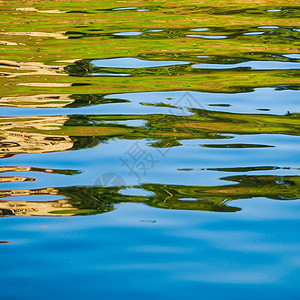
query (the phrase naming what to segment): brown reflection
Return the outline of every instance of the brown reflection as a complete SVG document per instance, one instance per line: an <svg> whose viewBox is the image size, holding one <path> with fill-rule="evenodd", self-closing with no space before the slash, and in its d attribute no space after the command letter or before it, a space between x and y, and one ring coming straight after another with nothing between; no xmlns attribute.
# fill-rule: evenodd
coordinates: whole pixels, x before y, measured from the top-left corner
<svg viewBox="0 0 300 300"><path fill-rule="evenodd" d="M1 190L0 193L0 198L8 197L12 197L21 196L21 197L26 196L45 195L58 195L59 191L58 189L54 188L44 188L40 189L26 189L8 190Z"/></svg>
<svg viewBox="0 0 300 300"><path fill-rule="evenodd" d="M0 158L10 157L17 154L26 153L40 153L61 151L65 151L72 148L74 143L72 139L67 135L43 134L38 132L42 130L57 130L68 120L68 116L52 116L50 117L30 117L8 118L0 118Z"/></svg>
<svg viewBox="0 0 300 300"><path fill-rule="evenodd" d="M48 169L35 167L25 166L2 166L4 167L0 167L0 173L11 172L38 172L47 173L58 174L71 175L78 174L81 172L77 170L73 170L55 169Z"/></svg>
<svg viewBox="0 0 300 300"><path fill-rule="evenodd" d="M0 40L0 45L15 46L20 45L24 45L22 46L26 45L23 43L19 43L7 41Z"/></svg>
<svg viewBox="0 0 300 300"><path fill-rule="evenodd" d="M10 107L27 108L62 108L66 107L71 108L81 107L95 105L117 103L126 103L130 100L110 98L105 98L105 94L38 94L36 95L18 95L6 97L0 97L0 106Z"/></svg>
<svg viewBox="0 0 300 300"><path fill-rule="evenodd" d="M33 7L19 7L21 8L16 8L16 11L32 12L47 13L54 13L52 14L61 13L66 13L66 11L56 10L57 9L53 10L39 10Z"/></svg>
<svg viewBox="0 0 300 300"><path fill-rule="evenodd" d="M28 177L16 176L0 176L0 183L15 182L20 182L31 181L35 181L36 179Z"/></svg>
<svg viewBox="0 0 300 300"><path fill-rule="evenodd" d="M38 37L52 37L58 39L68 39L68 38L65 34L64 36L64 32L53 33L45 32L1 32L0 34L12 36L21 36Z"/></svg>
<svg viewBox="0 0 300 300"><path fill-rule="evenodd" d="M70 216L75 215L74 211L78 211L70 204L69 204L67 200L57 200L59 201L40 202L18 201L0 201L0 217L3 216Z"/></svg>
<svg viewBox="0 0 300 300"><path fill-rule="evenodd" d="M21 200L0 200L0 216L71 216L76 215L101 213L109 211L113 209L112 204L100 201L92 197L92 194L86 192L86 188L72 187L74 188L52 188L30 189L6 190L0 191L0 198L13 197L21 197L28 196L28 200L23 201ZM35 196L54 196L61 195L63 199L52 201L34 201ZM87 198L80 198L85 197Z"/></svg>
<svg viewBox="0 0 300 300"><path fill-rule="evenodd" d="M58 216L62 215L66 216L73 215L77 212L77 208L63 194L61 197L62 199L54 201L32 201L37 196L55 196L60 195L60 190L57 188L53 188L30 189L0 190L0 199L8 197L15 197L15 198L27 196L28 200L21 201L17 200L8 201L0 200L0 216L44 216L53 215ZM3 167L0 167L0 173L13 172L39 172L51 174L56 174L71 175L78 174L81 172L74 170L54 169L50 169L22 166L7 166ZM0 176L0 183L34 181L37 179L23 176Z"/></svg>
<svg viewBox="0 0 300 300"><path fill-rule="evenodd" d="M69 87L73 85L70 83L64 83L46 82L31 82L29 83L18 83L15 85L20 86L37 87L45 87L49 88L58 87Z"/></svg>
<svg viewBox="0 0 300 300"><path fill-rule="evenodd" d="M10 201L6 201L0 200L0 216L12 216L10 215L19 216L47 216L51 215L60 216L60 215L69 216L74 215L74 209L77 209L66 199L62 199L55 201L16 201L18 200ZM21 197L28 196L34 199L34 196L47 195L58 195L59 190L54 188L44 188L40 189L32 189L14 190L0 191L0 198L11 197Z"/></svg>
<svg viewBox="0 0 300 300"><path fill-rule="evenodd" d="M63 65L63 66L59 65L55 66L56 65L46 65L42 63L38 62L18 62L6 60L0 60L0 68L6 70L3 72L1 72L2 76L11 77L15 77L25 75L29 76L36 75L69 75L63 69L67 66Z"/></svg>
<svg viewBox="0 0 300 300"><path fill-rule="evenodd" d="M4 97L0 98L0 106L14 107L25 108L61 108L66 106L69 105L75 101L74 99L70 98L71 94L59 94L57 95L53 94L46 95L48 94L39 94L41 95L22 96Z"/></svg>

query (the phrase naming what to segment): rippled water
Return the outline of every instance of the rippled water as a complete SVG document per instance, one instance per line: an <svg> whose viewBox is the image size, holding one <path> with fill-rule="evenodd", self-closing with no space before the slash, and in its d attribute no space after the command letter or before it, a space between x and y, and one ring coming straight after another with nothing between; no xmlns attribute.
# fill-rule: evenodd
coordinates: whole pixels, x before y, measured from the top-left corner
<svg viewBox="0 0 300 300"><path fill-rule="evenodd" d="M252 299L256 297L267 299L298 299L300 271L299 207L300 189L300 117L299 86L300 46L299 7L295 1L284 3L280 1L197 1L64 1L14 1L0 1L1 24L0 31L0 159L0 207L1 223L0 238L2 297L6 299L80 299L84 297L111 299Z"/></svg>

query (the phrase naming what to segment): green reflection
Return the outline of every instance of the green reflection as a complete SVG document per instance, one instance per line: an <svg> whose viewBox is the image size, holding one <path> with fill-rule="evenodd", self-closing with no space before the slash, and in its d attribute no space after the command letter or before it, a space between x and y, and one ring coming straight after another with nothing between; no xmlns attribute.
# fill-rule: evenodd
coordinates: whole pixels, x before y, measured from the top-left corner
<svg viewBox="0 0 300 300"><path fill-rule="evenodd" d="M82 9L82 1L35 1L23 3L13 0L0 7L2 17L0 37L0 97L15 97L52 94L61 95L106 94L145 91L172 90L197 90L213 92L233 92L250 91L257 87L269 86L276 87L297 87L299 83L299 72L291 70L279 70L257 71L246 68L237 68L233 70L205 70L193 69L190 65L148 69L136 69L125 71L131 76L127 78L110 76L92 77L93 72L107 73L118 75L125 70L108 70L91 68L90 62L95 59L119 57L135 57L143 59L166 60L185 60L191 63L214 63L229 64L252 60L265 61L292 61L284 55L298 53L299 43L299 5L277 0L271 2L264 0L254 2L234 0L224 6L224 1L205 1L205 3L180 1L157 2L141 1L132 9L122 9L121 2L85 0L84 5L87 9ZM69 105L63 99L56 101L47 99L48 105ZM115 35L123 32L139 32L139 35ZM22 104L13 102L20 108Z"/></svg>
<svg viewBox="0 0 300 300"><path fill-rule="evenodd" d="M29 153L38 153L74 150L93 147L102 142L113 140L114 138L135 140L146 139L150 142L150 146L162 148L180 146L182 140L205 139L230 139L232 135L255 134L285 134L299 136L300 114L274 115L268 115L242 114L212 111L201 109L189 109L191 116L181 116L169 114L142 115L70 115L38 117L4 117L0 119L0 125L2 129L0 133L0 157L9 157L16 154ZM205 144L201 146L219 148L237 148L270 147L275 145L239 144L225 142L221 144ZM145 121L145 125L135 126L126 125L126 121L141 120ZM177 108L170 105L169 109ZM118 124L121 120L124 124Z"/></svg>
<svg viewBox="0 0 300 300"><path fill-rule="evenodd" d="M143 184L139 186L134 186L133 188L145 191L151 192L152 196L143 196L126 194L131 187L118 186L112 187L97 186L91 187L83 187L77 186L57 188L53 188L0 191L0 196L3 200L0 201L0 210L2 216L28 216L32 215L39 216L43 215L52 216L67 216L106 213L113 210L115 204L126 203L142 203L156 208L182 210L189 210L223 212L235 212L241 209L228 204L232 200L246 199L260 197L277 200L292 200L300 198L300 176L253 176L241 175L239 176L229 176L220 179L234 183L234 184L214 186L198 186L176 185L152 184ZM59 195L65 198L55 201L34 201L34 196L39 195ZM29 201L10 200L6 202L5 197L19 197L28 195Z"/></svg>

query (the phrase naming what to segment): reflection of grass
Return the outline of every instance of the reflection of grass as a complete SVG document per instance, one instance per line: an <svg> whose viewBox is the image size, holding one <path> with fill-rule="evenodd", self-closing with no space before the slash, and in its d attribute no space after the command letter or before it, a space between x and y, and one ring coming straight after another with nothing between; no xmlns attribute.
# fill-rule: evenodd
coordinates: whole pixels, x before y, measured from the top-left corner
<svg viewBox="0 0 300 300"><path fill-rule="evenodd" d="M94 209L67 209L65 210L49 211L49 215L81 215L85 215L96 214L100 212Z"/></svg>
<svg viewBox="0 0 300 300"><path fill-rule="evenodd" d="M66 197L66 199L57 201L43 202L9 201L14 205L7 206L7 201L4 200L0 201L0 210L3 215L58 215L62 216L95 214L108 212L114 209L112 205L120 203L143 203L153 207L167 209L192 210L204 211L231 212L239 211L240 208L229 206L229 201L250 198L261 197L278 200L291 200L300 198L300 176L251 176L241 175L221 178L222 180L233 181L234 184L214 186L196 186L174 185L150 184L143 184L134 188L152 192L153 196L138 196L126 195L126 188L122 186L120 187L68 187L51 189L48 193L42 189L36 190L24 190L25 195L44 194L57 194ZM1 195L5 197L13 195L13 191L7 191ZM17 213L22 206L21 213ZM123 191L122 195L118 192Z"/></svg>
<svg viewBox="0 0 300 300"><path fill-rule="evenodd" d="M255 5L249 1L206 1L202 3L190 1L157 1L153 4L148 1L130 1L125 4L149 8L148 12L126 11L112 11L108 9L123 5L116 1L71 1L33 1L30 6L42 10L60 10L70 12L62 14L16 11L17 7L28 6L28 2L10 1L0 8L2 17L1 24L0 40L20 44L8 46L0 44L0 60L41 62L50 65L65 65L70 63L54 62L60 60L74 60L114 57L139 57L161 59L181 59L185 56L189 60L198 55L221 55L231 59L241 58L270 60L265 55L273 56L297 52L299 36L299 32L291 30L299 26L297 5L278 0L270 1L256 1ZM75 94L129 92L127 91L172 90L187 89L220 92L233 92L246 87L296 85L298 73L287 71L246 71L240 72L232 71L204 72L198 74L199 70L186 73L181 67L158 69L154 75L148 70L134 71L135 76L147 76L142 78L109 78L105 77L91 78L80 78L50 75L22 76L15 78L0 77L1 90L0 95L34 94L37 88L16 86L16 83L37 82L76 83L89 83L93 86L78 87L51 88L51 93L66 93ZM191 28L210 28L202 35L228 35L228 39L212 40L200 38L187 38L186 34L196 34ZM80 37L69 39L58 39L51 37L20 35L7 35L2 33L25 32L59 33L63 37ZM142 31L143 35L127 38L115 38L110 34L120 31ZM243 32L265 31L264 35L244 36ZM265 10L284 6L283 11L276 13L269 13ZM262 26L278 26L278 29L256 29ZM38 88L40 94L49 92L49 88ZM163 29L158 33L150 33L148 29ZM77 34L64 34L64 32L77 32ZM0 67L0 73L8 70Z"/></svg>
<svg viewBox="0 0 300 300"><path fill-rule="evenodd" d="M40 76L22 76L19 80L23 83L29 83L48 82L51 78L51 82L76 83L85 83L90 85L84 86L70 86L53 88L45 87L38 87L39 93L49 93L50 90L59 94L68 93L84 94L97 93L109 93L130 92L165 90L194 90L212 92L229 92L252 91L254 87L293 86L299 84L299 71L293 70L284 70L255 71L245 70L239 72L232 70L218 70L217 72L207 71L200 73L193 70L193 73L179 74L175 76L164 75L158 76L152 75L141 77L120 77L116 78L110 77L68 77L50 76L52 78ZM3 86L2 95L12 94L11 86L16 82L16 79L4 78L0 78L0 82ZM32 94L38 89L34 87L17 86L13 88L13 93L20 94Z"/></svg>

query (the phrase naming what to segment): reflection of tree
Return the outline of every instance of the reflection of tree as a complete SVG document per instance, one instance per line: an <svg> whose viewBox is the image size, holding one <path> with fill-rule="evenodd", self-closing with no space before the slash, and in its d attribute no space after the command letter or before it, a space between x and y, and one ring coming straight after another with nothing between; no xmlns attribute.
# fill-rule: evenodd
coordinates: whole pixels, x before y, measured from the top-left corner
<svg viewBox="0 0 300 300"><path fill-rule="evenodd" d="M143 203L153 207L166 209L229 212L239 211L241 209L227 204L233 200L262 197L279 200L291 200L300 198L300 176L248 176L242 175L236 176L225 177L221 180L232 181L236 184L213 186L193 186L177 185L145 184L133 187L141 190L151 192L151 196L134 196L129 194L124 186L116 187L82 187L78 186L50 188L0 191L0 208L3 216L15 215L32 216L32 215L63 216L94 214L104 213L113 210L114 204L123 203ZM34 197L42 195L60 195L63 199L55 201L34 201ZM28 196L30 201L5 200L6 197L17 197L19 196Z"/></svg>
<svg viewBox="0 0 300 300"><path fill-rule="evenodd" d="M119 99L105 98L105 95L97 94L74 94L69 97L73 100L65 107L71 108L88 106L93 105L105 104L116 103L125 103L130 101L123 99Z"/></svg>

